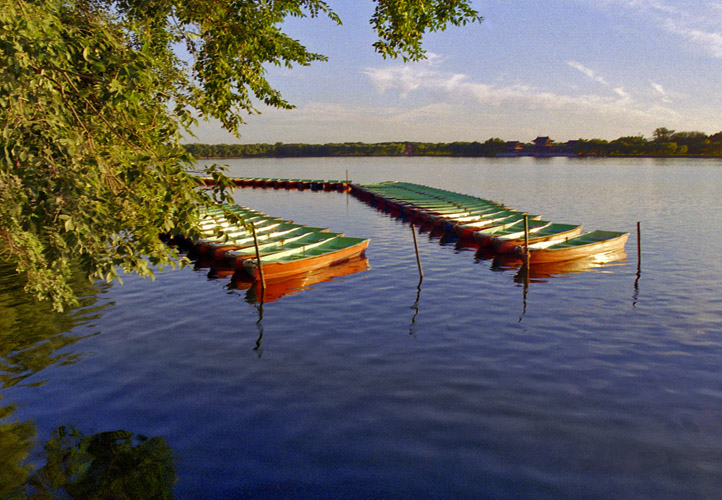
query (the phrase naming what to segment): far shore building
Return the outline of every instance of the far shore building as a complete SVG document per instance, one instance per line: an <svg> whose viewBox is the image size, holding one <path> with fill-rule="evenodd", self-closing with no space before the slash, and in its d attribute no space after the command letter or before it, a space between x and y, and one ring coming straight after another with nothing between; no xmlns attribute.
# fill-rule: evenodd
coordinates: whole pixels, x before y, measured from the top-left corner
<svg viewBox="0 0 722 500"><path fill-rule="evenodd" d="M534 154L551 154L553 151L554 142L548 137L539 136L533 141L534 145Z"/></svg>
<svg viewBox="0 0 722 500"><path fill-rule="evenodd" d="M575 140L571 140L564 143L555 144L553 140L546 136L540 136L533 140L531 144L525 144L518 141L508 141L504 143L503 151L496 154L496 156L506 157L527 156L545 157L554 156L577 156L576 151L579 141Z"/></svg>
<svg viewBox="0 0 722 500"><path fill-rule="evenodd" d="M523 145L521 142L517 141L509 141L505 143L504 148L504 153L508 153L506 154L513 153L520 154L523 150Z"/></svg>

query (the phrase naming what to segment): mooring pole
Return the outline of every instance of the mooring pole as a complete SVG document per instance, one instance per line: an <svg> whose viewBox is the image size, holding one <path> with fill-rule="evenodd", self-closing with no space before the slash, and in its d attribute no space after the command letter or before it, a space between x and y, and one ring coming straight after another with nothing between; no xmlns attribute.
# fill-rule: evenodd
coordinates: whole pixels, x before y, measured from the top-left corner
<svg viewBox="0 0 722 500"><path fill-rule="evenodd" d="M412 232L415 250L420 279L423 279L423 271L418 249L417 239L413 224L410 224L411 232Z"/></svg>
<svg viewBox="0 0 722 500"><path fill-rule="evenodd" d="M255 250L258 267L260 278L261 279L262 293L265 294L266 285L263 273L261 260L257 237L254 223L251 223L252 232L254 241Z"/></svg>

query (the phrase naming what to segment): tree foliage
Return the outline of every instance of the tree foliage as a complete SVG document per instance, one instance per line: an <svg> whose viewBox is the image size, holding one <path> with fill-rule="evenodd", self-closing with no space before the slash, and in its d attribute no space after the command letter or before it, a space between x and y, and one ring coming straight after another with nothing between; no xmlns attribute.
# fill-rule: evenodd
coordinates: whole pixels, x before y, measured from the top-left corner
<svg viewBox="0 0 722 500"><path fill-rule="evenodd" d="M241 158L264 157L323 157L346 156L464 156L472 157L493 156L503 150L505 142L500 139L492 138L483 143L475 142L434 143L414 142L394 142L372 143L355 142L350 143L304 144L287 144L283 143L269 144L188 144L184 145L187 152L198 158Z"/></svg>
<svg viewBox="0 0 722 500"><path fill-rule="evenodd" d="M722 156L722 132L710 135L697 131L686 131L678 132L662 127L654 130L651 140L646 139L643 135L623 137L610 141L598 139L579 139L575 146L575 152L581 155L608 156L669 156L680 155L713 157Z"/></svg>
<svg viewBox="0 0 722 500"><path fill-rule="evenodd" d="M483 142L467 142L439 143L414 142L352 143L310 144L200 144L194 143L183 145L187 152L198 158L310 157L359 156L443 156L466 157L492 157L504 152L506 142L498 138L491 138ZM611 141L600 139L581 139L567 143L554 144L551 154L589 156L666 156L681 155L711 157L722 156L722 131L709 136L702 132L672 132L666 136L667 140L661 142L655 138L650 140L641 135L620 137ZM535 144L524 144L519 154L526 155L535 155Z"/></svg>
<svg viewBox="0 0 722 500"><path fill-rule="evenodd" d="M26 281L26 292L51 300L58 310L74 302L74 293L68 283L72 268L78 268L91 279L118 280L118 269L150 277L152 266L184 263L177 253L160 242L159 234L194 234L197 205L224 198L224 176L214 166L206 173L221 181L210 196L198 188L192 158L179 144L181 138L195 123L194 117L219 119L227 130L237 133L246 113L257 113L256 102L279 108L292 107L265 78L267 65L305 65L325 59L282 31L285 18L325 16L341 22L325 0L0 0L0 119L3 124L0 181L0 258L10 262ZM420 42L425 33L480 19L467 0L378 0L371 24L380 37L374 48L383 56L415 60L424 57ZM179 47L185 48L188 58L178 57Z"/></svg>
<svg viewBox="0 0 722 500"><path fill-rule="evenodd" d="M371 21L379 39L374 45L376 51L386 58L402 57L404 61L414 61L424 58L425 52L420 44L425 32L443 30L448 25L462 26L470 22L480 22L482 19L475 10L470 7L466 1L460 0L391 0L387 1L379 0Z"/></svg>

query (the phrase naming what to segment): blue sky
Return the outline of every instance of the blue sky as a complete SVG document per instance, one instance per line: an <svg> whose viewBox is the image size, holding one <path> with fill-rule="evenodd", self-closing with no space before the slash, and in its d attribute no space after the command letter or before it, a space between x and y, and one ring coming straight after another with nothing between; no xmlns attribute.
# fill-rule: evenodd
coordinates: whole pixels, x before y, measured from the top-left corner
<svg viewBox="0 0 722 500"><path fill-rule="evenodd" d="M607 139L642 134L649 138L656 127L711 133L722 131L722 0L572 0L474 1L474 6L485 19L481 24L452 29L426 37L424 45L430 56L417 64L383 59L372 51L374 35L368 23L374 4L369 0L330 0L344 24L340 27L324 19L293 20L285 28L310 49L328 55L329 61L291 69L269 68L269 80L297 108L289 111L261 107L262 115L248 117L238 140L213 123L201 123L194 141L211 143L340 142L426 141L439 142L486 140L491 137L528 142L538 135L547 135L557 141L593 137Z"/></svg>

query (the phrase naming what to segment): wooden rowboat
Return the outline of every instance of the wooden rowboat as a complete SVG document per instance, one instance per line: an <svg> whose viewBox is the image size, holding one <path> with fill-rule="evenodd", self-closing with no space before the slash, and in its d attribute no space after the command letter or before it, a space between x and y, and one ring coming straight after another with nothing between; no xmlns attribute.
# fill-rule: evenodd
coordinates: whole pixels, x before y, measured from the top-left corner
<svg viewBox="0 0 722 500"><path fill-rule="evenodd" d="M517 259L516 264L510 266L505 264L505 256L496 257L492 263L492 268L496 270L518 270L514 281L521 283L544 282L567 275L580 273L596 269L625 264L627 256L623 249L571 260L558 262L539 263L529 266L524 266Z"/></svg>
<svg viewBox="0 0 722 500"><path fill-rule="evenodd" d="M542 222L540 221L530 221L530 228L528 242L530 245L539 243L552 241L561 242L570 238L580 235L582 231L582 225L552 223L538 229L531 228L533 222ZM497 253L507 253L514 252L516 247L524 243L524 232L522 227L520 231L504 235L495 235L489 238L487 243L492 245Z"/></svg>
<svg viewBox="0 0 722 500"><path fill-rule="evenodd" d="M524 221L522 217L520 220L515 220L509 223L493 226L483 230L476 231L473 236L474 240L482 246L491 246L493 241L498 238L503 239L514 239L519 236L523 237L524 233ZM529 233L532 234L537 232L552 225L552 222L543 220L529 220L528 225Z"/></svg>
<svg viewBox="0 0 722 500"><path fill-rule="evenodd" d="M560 242L555 240L529 245L529 264L540 263L562 262L609 252L614 252L624 248L630 233L595 230ZM523 251L522 247L517 247L517 254Z"/></svg>
<svg viewBox="0 0 722 500"><path fill-rule="evenodd" d="M200 232L201 236L198 241L199 244L219 244L231 240L246 237L252 235L251 231L242 226L219 226L215 228L204 229ZM253 222L257 233L267 232L276 229L282 225L291 223L293 221L287 221L277 218L254 218L246 221Z"/></svg>
<svg viewBox="0 0 722 500"><path fill-rule="evenodd" d="M343 235L340 233L334 233L315 231L279 241L276 241L265 244L259 244L258 246L261 257L274 255L281 256L288 256L299 253L305 253L311 249ZM244 260L256 258L255 245L254 246L226 252L224 258L229 263L233 262L236 269L240 269Z"/></svg>
<svg viewBox="0 0 722 500"><path fill-rule="evenodd" d="M259 249L264 246L293 241L292 239L297 237L316 232L327 232L328 228L312 227L295 224L282 224L266 232L257 231L255 241L259 242ZM246 235L245 237L233 238L221 243L210 243L206 245L205 251L200 254L211 254L218 260L223 259L227 251L245 249L255 247L254 239L253 235Z"/></svg>
<svg viewBox="0 0 722 500"><path fill-rule="evenodd" d="M281 251L265 256L261 256L261 261L264 279L269 280L278 279L340 263L355 257L363 256L369 243L368 239L345 237L335 237L318 245L308 246L301 252L293 252ZM247 259L242 261L242 270L254 279L260 279L257 259Z"/></svg>
<svg viewBox="0 0 722 500"><path fill-rule="evenodd" d="M524 214L519 212L513 212L509 214L504 213L487 219L483 219L473 222L460 224L456 224L453 228L458 235L463 238L472 238L477 231L487 231L495 227L506 227L511 224L517 223L524 220ZM529 220L536 220L540 219L540 215L528 215Z"/></svg>
<svg viewBox="0 0 722 500"><path fill-rule="evenodd" d="M432 222L436 225L442 226L447 232L455 232L461 235L462 233L466 236L470 236L472 231L477 231L481 229L493 227L501 223L505 223L512 222L516 220L523 220L523 213L508 209L504 209L482 214L456 219L445 219L433 218ZM541 216L531 215L530 220L537 219Z"/></svg>

